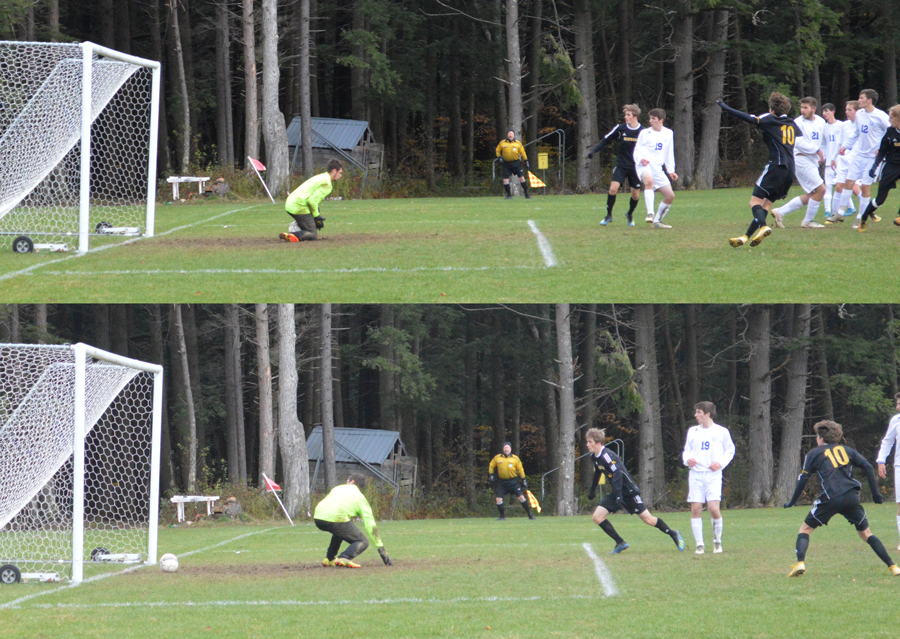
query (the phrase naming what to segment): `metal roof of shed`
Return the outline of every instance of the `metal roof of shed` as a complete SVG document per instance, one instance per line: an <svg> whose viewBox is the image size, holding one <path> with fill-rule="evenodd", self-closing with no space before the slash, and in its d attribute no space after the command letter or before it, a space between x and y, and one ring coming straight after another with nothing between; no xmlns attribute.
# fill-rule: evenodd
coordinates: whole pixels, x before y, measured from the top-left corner
<svg viewBox="0 0 900 639"><path fill-rule="evenodd" d="M313 148L332 148L325 140L330 141L333 146L343 150L353 151L368 130L368 122L343 119L312 117L311 122L313 133ZM287 128L288 146L301 146L301 116L295 116Z"/></svg>
<svg viewBox="0 0 900 639"><path fill-rule="evenodd" d="M400 433L393 431L347 428L335 428L335 442L341 446L335 445L335 461L358 463L356 459L340 447L342 446L367 463L381 465L388 459L400 437ZM308 457L313 462L322 456L322 426L317 426L312 431L307 441Z"/></svg>

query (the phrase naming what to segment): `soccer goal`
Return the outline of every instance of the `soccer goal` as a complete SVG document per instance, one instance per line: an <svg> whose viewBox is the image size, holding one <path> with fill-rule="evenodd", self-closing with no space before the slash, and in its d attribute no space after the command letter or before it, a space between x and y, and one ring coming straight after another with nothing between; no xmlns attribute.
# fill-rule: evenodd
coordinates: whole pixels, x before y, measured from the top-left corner
<svg viewBox="0 0 900 639"><path fill-rule="evenodd" d="M115 355L84 344L61 346L0 344L0 582L9 584L24 580L81 582L87 573L105 572L120 564L157 563L162 367Z"/></svg>
<svg viewBox="0 0 900 639"><path fill-rule="evenodd" d="M0 42L0 233L19 254L39 250L89 250L91 238L114 235L153 236L154 230L156 161L160 64L111 50L89 42L71 44L7 42Z"/></svg>

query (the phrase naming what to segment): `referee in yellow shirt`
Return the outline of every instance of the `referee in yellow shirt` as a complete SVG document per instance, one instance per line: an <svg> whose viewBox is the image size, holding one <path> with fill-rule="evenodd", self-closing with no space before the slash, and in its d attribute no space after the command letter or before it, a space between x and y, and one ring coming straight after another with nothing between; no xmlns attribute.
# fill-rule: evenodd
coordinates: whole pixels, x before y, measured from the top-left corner
<svg viewBox="0 0 900 639"><path fill-rule="evenodd" d="M500 158L503 169L503 182L507 200L512 198L511 189L509 181L510 176L514 174L518 176L526 199L530 199L528 183L525 176L525 170L530 167L524 147L521 142L515 139L515 131L509 130L506 139L501 141L496 148L496 156Z"/></svg>
<svg viewBox="0 0 900 639"><path fill-rule="evenodd" d="M524 492L527 487L527 482L521 460L511 453L511 444L507 441L503 446L503 452L492 459L489 466L489 480L493 485L495 481L495 474L497 479L495 489L496 504L501 517L497 519L505 522L505 510L504 497L508 494L513 494L517 496L519 501L530 519L537 519L530 508Z"/></svg>

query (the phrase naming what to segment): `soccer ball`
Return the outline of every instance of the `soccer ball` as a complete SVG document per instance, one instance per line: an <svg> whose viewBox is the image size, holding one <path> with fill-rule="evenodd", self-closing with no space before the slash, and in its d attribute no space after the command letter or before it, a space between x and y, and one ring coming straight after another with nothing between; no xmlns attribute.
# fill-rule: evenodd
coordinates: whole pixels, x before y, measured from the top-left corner
<svg viewBox="0 0 900 639"><path fill-rule="evenodd" d="M178 570L179 563L176 555L169 553L162 555L159 562L160 567L163 572L172 573Z"/></svg>

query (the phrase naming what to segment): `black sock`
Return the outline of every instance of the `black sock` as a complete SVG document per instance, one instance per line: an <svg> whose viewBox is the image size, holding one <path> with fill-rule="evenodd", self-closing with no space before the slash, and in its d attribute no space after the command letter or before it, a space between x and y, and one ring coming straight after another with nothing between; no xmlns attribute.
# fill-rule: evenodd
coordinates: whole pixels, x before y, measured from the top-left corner
<svg viewBox="0 0 900 639"><path fill-rule="evenodd" d="M767 214L765 208L760 205L757 205L752 208L753 215L759 226L765 225Z"/></svg>
<svg viewBox="0 0 900 639"><path fill-rule="evenodd" d="M864 222L868 220L874 213L879 206L877 202L873 198L869 203L867 207L862 216L861 220Z"/></svg>
<svg viewBox="0 0 900 639"><path fill-rule="evenodd" d="M797 538L796 547L796 553L797 559L800 563L805 560L805 556L809 545L809 535L805 533L800 533Z"/></svg>
<svg viewBox="0 0 900 639"><path fill-rule="evenodd" d="M501 517L505 517L505 503L496 504Z"/></svg>
<svg viewBox="0 0 900 639"><path fill-rule="evenodd" d="M507 196L511 195L511 187L509 183L503 185Z"/></svg>
<svg viewBox="0 0 900 639"><path fill-rule="evenodd" d="M523 190L525 195L527 196L529 195L528 188L529 190L527 178L526 180L520 182L520 186L521 186Z"/></svg>
<svg viewBox="0 0 900 639"><path fill-rule="evenodd" d="M882 542L875 536L871 535L867 540L867 542L879 558L889 567L894 564L887 552Z"/></svg>
<svg viewBox="0 0 900 639"><path fill-rule="evenodd" d="M665 523L661 518L657 518L657 522L655 525L655 527L666 534L674 537L674 533Z"/></svg>
<svg viewBox="0 0 900 639"><path fill-rule="evenodd" d="M628 214L631 215L634 211L639 203L639 199L634 199L633 197L630 201Z"/></svg>
<svg viewBox="0 0 900 639"><path fill-rule="evenodd" d="M608 520L604 520L599 526L603 531L615 541L617 545L624 543L624 541L617 532L613 526Z"/></svg>
<svg viewBox="0 0 900 639"><path fill-rule="evenodd" d="M607 217L612 217L612 213L613 209L616 199L616 195L609 194L607 200Z"/></svg>
<svg viewBox="0 0 900 639"><path fill-rule="evenodd" d="M525 499L527 500L520 502L522 506L526 513L530 512L530 509L529 504L527 498Z"/></svg>

